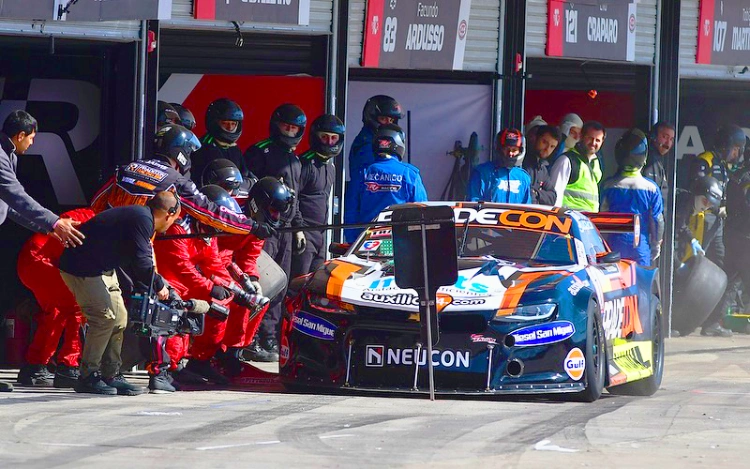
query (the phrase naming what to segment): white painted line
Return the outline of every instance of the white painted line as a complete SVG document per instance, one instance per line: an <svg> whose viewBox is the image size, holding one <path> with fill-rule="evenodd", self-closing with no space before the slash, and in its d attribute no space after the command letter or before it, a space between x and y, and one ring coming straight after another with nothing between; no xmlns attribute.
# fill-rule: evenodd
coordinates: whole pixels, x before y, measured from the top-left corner
<svg viewBox="0 0 750 469"><path fill-rule="evenodd" d="M137 415L152 416L179 416L183 414L180 412L170 412L148 411L142 411L137 413Z"/></svg>
<svg viewBox="0 0 750 469"><path fill-rule="evenodd" d="M344 434L342 435L323 435L318 437L321 439L328 439L339 438L352 437L355 435L348 434Z"/></svg>
<svg viewBox="0 0 750 469"><path fill-rule="evenodd" d="M213 450L218 449L226 449L230 448L243 447L257 445L263 445L278 444L282 442L278 440L271 440L273 441L255 442L245 443L241 444L227 445L211 446L201 447L197 447L196 450L201 451Z"/></svg>
<svg viewBox="0 0 750 469"><path fill-rule="evenodd" d="M575 449L565 448L555 445L550 445L550 440L543 440L535 444L534 449L541 451L554 451L568 453L578 452L579 450Z"/></svg>
<svg viewBox="0 0 750 469"><path fill-rule="evenodd" d="M750 395L750 393L748 392L729 392L715 391L711 391L693 390L692 393L699 394L709 394L730 395Z"/></svg>
<svg viewBox="0 0 750 469"><path fill-rule="evenodd" d="M46 442L44 443L36 443L38 444L48 446L52 446L71 447L92 447L96 445L77 443L52 443Z"/></svg>

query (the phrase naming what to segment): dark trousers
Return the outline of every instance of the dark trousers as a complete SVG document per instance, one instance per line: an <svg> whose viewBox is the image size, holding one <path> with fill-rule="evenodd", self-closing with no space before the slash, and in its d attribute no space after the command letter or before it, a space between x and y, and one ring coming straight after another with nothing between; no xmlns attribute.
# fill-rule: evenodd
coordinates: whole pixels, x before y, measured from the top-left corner
<svg viewBox="0 0 750 469"><path fill-rule="evenodd" d="M307 243L306 250L300 254L294 254L292 258L292 274L291 279L301 276L316 270L324 263L326 254L324 246L324 238L321 234L315 233L309 233L307 236Z"/></svg>
<svg viewBox="0 0 750 469"><path fill-rule="evenodd" d="M266 239L263 248L285 272L291 279L291 269L293 236L291 232L286 232L274 237ZM261 322L257 335L259 339L264 340L274 337L278 340L280 324L287 289L285 286L284 290L273 299Z"/></svg>
<svg viewBox="0 0 750 469"><path fill-rule="evenodd" d="M703 325L707 326L720 321L723 317L737 295L738 285L747 292L750 287L750 239L745 236L734 231L727 230L725 233L726 253L724 265L724 269L728 279L727 288L717 306Z"/></svg>

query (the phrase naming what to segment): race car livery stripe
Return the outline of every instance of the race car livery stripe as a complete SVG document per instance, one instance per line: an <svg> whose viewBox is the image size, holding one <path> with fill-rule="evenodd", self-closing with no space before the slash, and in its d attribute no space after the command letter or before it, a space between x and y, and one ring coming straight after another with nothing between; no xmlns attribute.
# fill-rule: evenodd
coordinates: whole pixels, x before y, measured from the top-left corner
<svg viewBox="0 0 750 469"><path fill-rule="evenodd" d="M517 306L523 294L530 283L542 276L547 275L547 272L534 272L530 273L522 273L516 278L510 278L513 280L513 284L505 293L502 300L501 309L514 308Z"/></svg>
<svg viewBox="0 0 750 469"><path fill-rule="evenodd" d="M326 295L331 298L340 299L343 287L345 282L350 276L353 273L360 270L361 266L344 262L340 262L331 270L326 289Z"/></svg>
<svg viewBox="0 0 750 469"><path fill-rule="evenodd" d="M652 341L639 341L637 342L630 342L623 344L613 345L613 361L618 369L625 375L626 379L623 381L620 379L616 380L618 385L624 382L630 382L645 378L653 374L652 349Z"/></svg>
<svg viewBox="0 0 750 469"><path fill-rule="evenodd" d="M612 290L604 293L603 296L605 301L608 301L623 297L624 296L629 296L636 295L638 291L637 286L634 285L627 288Z"/></svg>

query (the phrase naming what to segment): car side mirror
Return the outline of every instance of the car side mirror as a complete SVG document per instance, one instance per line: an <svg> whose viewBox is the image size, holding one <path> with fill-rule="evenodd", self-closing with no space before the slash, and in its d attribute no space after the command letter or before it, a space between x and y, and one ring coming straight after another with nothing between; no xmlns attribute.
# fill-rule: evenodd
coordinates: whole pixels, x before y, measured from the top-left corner
<svg viewBox="0 0 750 469"><path fill-rule="evenodd" d="M621 256L620 252L606 252L608 253L597 254L597 263L616 263L621 261Z"/></svg>
<svg viewBox="0 0 750 469"><path fill-rule="evenodd" d="M334 242L329 245L328 251L332 254L338 256L344 256L352 244L346 243L338 243Z"/></svg>

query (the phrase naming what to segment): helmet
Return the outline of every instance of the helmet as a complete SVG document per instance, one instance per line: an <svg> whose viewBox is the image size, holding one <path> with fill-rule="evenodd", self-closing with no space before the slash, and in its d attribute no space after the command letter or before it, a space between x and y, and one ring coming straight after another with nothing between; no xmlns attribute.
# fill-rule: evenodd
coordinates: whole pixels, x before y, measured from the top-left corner
<svg viewBox="0 0 750 469"><path fill-rule="evenodd" d="M343 148L344 140L345 127L341 120L334 115L326 114L317 118L311 125L309 136L310 148L324 159L328 159L337 156ZM317 132L325 132L339 134L339 139L337 143L333 145L328 145L321 140Z"/></svg>
<svg viewBox="0 0 750 469"><path fill-rule="evenodd" d="M497 134L495 147L496 153L496 157L495 161L500 165L508 168L521 166L525 155L525 139L520 131L514 128L509 128L503 130ZM519 147L520 149L519 153L512 157L506 155L504 151L504 147Z"/></svg>
<svg viewBox="0 0 750 469"><path fill-rule="evenodd" d="M178 165L179 172L184 175L190 170L191 164L191 154L202 146L200 142L193 132L179 125L168 125L159 129L155 135L154 146L154 154L161 158L174 160Z"/></svg>
<svg viewBox="0 0 750 469"><path fill-rule="evenodd" d="M222 210L225 209L236 214L242 214L242 210L236 200L223 188L217 185L205 185L200 190L208 199L220 207ZM222 231L219 229L202 224L198 224L198 231L204 233L216 233Z"/></svg>
<svg viewBox="0 0 750 469"><path fill-rule="evenodd" d="M691 184L690 191L693 196L705 196L709 202L714 208L719 206L723 196L723 190L719 181L711 176L704 176L697 179Z"/></svg>
<svg viewBox="0 0 750 469"><path fill-rule="evenodd" d="M400 159L402 159L406 151L405 143L406 139L403 131L398 125L392 124L387 124L379 126L373 140L373 152L377 155L397 156Z"/></svg>
<svg viewBox="0 0 750 469"><path fill-rule="evenodd" d="M164 101L157 101L157 118L156 125L157 129L170 124L176 124L181 125L180 116L178 112L173 106L168 103Z"/></svg>
<svg viewBox="0 0 750 469"><path fill-rule="evenodd" d="M713 144L713 149L719 153L723 159L727 158L733 147L740 147L739 155L741 156L744 152L746 137L744 131L739 126L732 124L719 127L716 133Z"/></svg>
<svg viewBox="0 0 750 469"><path fill-rule="evenodd" d="M637 169L642 168L646 163L648 151L648 142L644 133L637 128L633 128L624 133L615 145L615 158L619 168L630 167Z"/></svg>
<svg viewBox="0 0 750 469"><path fill-rule="evenodd" d="M307 121L306 115L302 109L296 105L287 103L281 105L275 109L271 117L270 124L270 135L272 139L290 148L296 147L300 142L304 134ZM283 123L296 126L300 128L295 135L285 135L278 126Z"/></svg>
<svg viewBox="0 0 750 469"><path fill-rule="evenodd" d="M188 109L180 104L176 103L169 103L175 109L179 116L180 121L182 126L192 131L196 125L196 121L194 116L192 112Z"/></svg>
<svg viewBox="0 0 750 469"><path fill-rule="evenodd" d="M394 124L397 124L399 120L404 117L401 105L392 97L384 95L377 95L368 99L363 109L363 123L374 131L378 129L381 124L377 121L378 116L382 116L389 117L394 119Z"/></svg>
<svg viewBox="0 0 750 469"><path fill-rule="evenodd" d="M215 138L223 142L230 143L234 143L238 140L242 133L242 125L244 118L243 112L239 105L233 101L226 98L221 98L212 102L208 107L206 111L206 127L209 133ZM233 121L237 121L238 125L234 132L225 131L218 122L223 120Z"/></svg>
<svg viewBox="0 0 750 469"><path fill-rule="evenodd" d="M231 193L235 193L243 182L243 178L240 171L232 161L222 158L211 160L205 168L201 177L201 183L204 185L216 185Z"/></svg>
<svg viewBox="0 0 750 469"><path fill-rule="evenodd" d="M259 223L267 223L275 227L279 227L283 225L282 217L289 212L293 205L295 200L295 195L293 191L283 183L277 179L272 177L264 177L254 184L250 190L248 206L251 212L249 216Z"/></svg>

